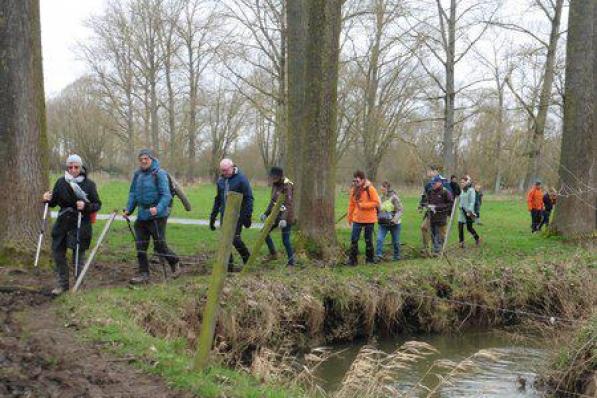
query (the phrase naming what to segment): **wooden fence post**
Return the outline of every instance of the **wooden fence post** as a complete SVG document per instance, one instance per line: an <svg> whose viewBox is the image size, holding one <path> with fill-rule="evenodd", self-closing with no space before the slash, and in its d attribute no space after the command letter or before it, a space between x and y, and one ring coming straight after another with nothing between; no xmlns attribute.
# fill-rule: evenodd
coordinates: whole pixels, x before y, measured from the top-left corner
<svg viewBox="0 0 597 398"><path fill-rule="evenodd" d="M285 194L280 194L276 203L267 219L266 219L258 237L254 245L249 259L242 269L241 274L247 273L249 269L253 268L256 259L259 255L262 246L266 238L271 231L280 211L281 207L284 202L285 198Z"/></svg>
<svg viewBox="0 0 597 398"><path fill-rule="evenodd" d="M194 371L200 371L204 370L208 362L211 349L213 343L219 307L221 293L223 289L227 270L227 266L232 250L232 244L235 234L237 223L239 218L243 195L236 192L228 192L225 205L225 210L223 220L221 227L221 238L216 257L212 271L210 283L208 288L207 301L204 308L197 350L194 362Z"/></svg>

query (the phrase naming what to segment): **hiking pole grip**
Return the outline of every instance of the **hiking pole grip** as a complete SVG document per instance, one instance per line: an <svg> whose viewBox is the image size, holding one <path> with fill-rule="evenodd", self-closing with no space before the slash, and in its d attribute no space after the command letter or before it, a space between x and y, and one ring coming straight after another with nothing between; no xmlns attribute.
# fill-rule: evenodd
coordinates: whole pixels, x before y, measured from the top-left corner
<svg viewBox="0 0 597 398"><path fill-rule="evenodd" d="M71 292L76 293L79 288L86 273L98 250L98 249L102 242L116 216L118 211L114 210L105 226L100 235L97 242L85 264L82 271L78 277L74 287Z"/></svg>
<svg viewBox="0 0 597 398"><path fill-rule="evenodd" d="M45 201L44 210L44 211L40 228L40 234L39 234L37 246L35 259L34 263L34 267L37 267L38 265L41 249L41 247L45 230L46 221L48 213L49 207L49 203Z"/></svg>

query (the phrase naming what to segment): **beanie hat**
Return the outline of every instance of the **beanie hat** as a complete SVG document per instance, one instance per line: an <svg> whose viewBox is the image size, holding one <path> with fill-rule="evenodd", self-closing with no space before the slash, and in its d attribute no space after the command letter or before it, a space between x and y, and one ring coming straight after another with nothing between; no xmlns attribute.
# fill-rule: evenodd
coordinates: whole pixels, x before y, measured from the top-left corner
<svg viewBox="0 0 597 398"><path fill-rule="evenodd" d="M137 157L146 156L147 156L151 159L156 159L155 155L151 149L146 148L140 150Z"/></svg>
<svg viewBox="0 0 597 398"><path fill-rule="evenodd" d="M283 175L283 170L281 167L273 166L270 170L270 171L269 175L273 177L282 177Z"/></svg>
<svg viewBox="0 0 597 398"><path fill-rule="evenodd" d="M67 157L66 162L67 166L70 163L74 163L79 165L82 166L82 160L80 156L76 154L72 154Z"/></svg>

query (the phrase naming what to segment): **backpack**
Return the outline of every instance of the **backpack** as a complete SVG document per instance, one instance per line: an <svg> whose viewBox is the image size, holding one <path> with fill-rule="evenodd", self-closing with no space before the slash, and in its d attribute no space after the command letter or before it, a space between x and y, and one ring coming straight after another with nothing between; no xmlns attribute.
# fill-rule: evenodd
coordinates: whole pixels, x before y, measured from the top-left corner
<svg viewBox="0 0 597 398"><path fill-rule="evenodd" d="M166 170L163 169L152 170L151 174L154 182L157 188L157 173L161 170L165 172L168 179L168 183L169 189L172 199L168 207L172 207L172 202L174 197L178 197L183 205L184 209L188 212L192 211L191 210L191 204L183 190L181 186ZM136 172L133 179L133 184L136 185L136 181L139 175L139 172Z"/></svg>

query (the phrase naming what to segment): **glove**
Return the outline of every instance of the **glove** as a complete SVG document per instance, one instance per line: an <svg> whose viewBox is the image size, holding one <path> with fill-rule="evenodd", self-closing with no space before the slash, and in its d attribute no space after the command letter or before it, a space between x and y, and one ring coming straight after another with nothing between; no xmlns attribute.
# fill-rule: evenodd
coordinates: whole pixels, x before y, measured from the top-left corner
<svg viewBox="0 0 597 398"><path fill-rule="evenodd" d="M287 227L287 221L285 220L280 220L279 225L278 225L280 229L283 229Z"/></svg>
<svg viewBox="0 0 597 398"><path fill-rule="evenodd" d="M252 218L248 217L243 220L243 224L245 228L250 228L252 223L251 219Z"/></svg>
<svg viewBox="0 0 597 398"><path fill-rule="evenodd" d="M263 222L265 222L267 218L268 217L264 214L263 214L260 216L260 220Z"/></svg>
<svg viewBox="0 0 597 398"><path fill-rule="evenodd" d="M215 231L216 230L215 223L215 218L210 218L210 220L209 227L211 231Z"/></svg>

